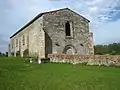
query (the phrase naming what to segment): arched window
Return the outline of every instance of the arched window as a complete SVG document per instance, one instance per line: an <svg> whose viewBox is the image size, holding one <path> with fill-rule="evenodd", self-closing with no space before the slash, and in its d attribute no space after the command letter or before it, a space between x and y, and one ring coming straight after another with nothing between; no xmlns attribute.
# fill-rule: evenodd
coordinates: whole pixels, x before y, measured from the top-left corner
<svg viewBox="0 0 120 90"><path fill-rule="evenodd" d="M70 23L68 21L65 25L65 30L66 36L71 36Z"/></svg>

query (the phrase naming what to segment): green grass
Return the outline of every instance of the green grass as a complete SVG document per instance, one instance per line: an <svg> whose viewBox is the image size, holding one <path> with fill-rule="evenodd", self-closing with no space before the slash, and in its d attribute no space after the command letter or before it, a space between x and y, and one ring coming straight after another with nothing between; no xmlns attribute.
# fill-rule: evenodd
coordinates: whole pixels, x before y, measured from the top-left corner
<svg viewBox="0 0 120 90"><path fill-rule="evenodd" d="M106 67L92 66L76 65L75 66L71 64L63 64L47 63L39 64L41 65L35 64L31 64L25 63L24 59L18 58L12 58L0 57L0 90L120 90L120 68L118 67Z"/></svg>

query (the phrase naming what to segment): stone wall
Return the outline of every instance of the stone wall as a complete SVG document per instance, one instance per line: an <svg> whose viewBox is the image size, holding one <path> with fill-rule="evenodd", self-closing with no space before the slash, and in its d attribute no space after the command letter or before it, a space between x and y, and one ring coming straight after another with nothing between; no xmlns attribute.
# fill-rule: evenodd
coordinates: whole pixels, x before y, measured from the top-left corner
<svg viewBox="0 0 120 90"><path fill-rule="evenodd" d="M13 37L11 38L10 47L10 51L8 52L13 53L14 56L18 56L15 54L18 52L20 52L20 56L23 57L24 55L24 51L27 50L28 50L28 56L33 57L38 57L45 58L45 32L43 30L43 17L41 17L39 18L31 24L25 28L20 32ZM24 45L23 42L23 35L24 37ZM16 45L16 39L18 43ZM11 56L10 54L9 56Z"/></svg>
<svg viewBox="0 0 120 90"><path fill-rule="evenodd" d="M45 57L45 33L43 29L43 17L42 16L39 18L31 24L32 29L29 31L29 56L34 57L46 58Z"/></svg>
<svg viewBox="0 0 120 90"><path fill-rule="evenodd" d="M79 63L84 63L88 65L101 65L110 66L111 65L116 66L120 66L120 55L82 55L78 54L72 55L68 54L70 55L66 54L49 54L48 57L49 57L51 62L55 62L66 63L78 64Z"/></svg>
<svg viewBox="0 0 120 90"><path fill-rule="evenodd" d="M47 13L43 15L43 28L44 30L48 35L51 39L52 41L52 52L53 54L57 54L60 53L58 54L64 53L71 51L74 53L83 54L93 54L94 52L92 36L90 32L89 31L89 21L84 18L78 14L68 9L62 9L64 10L60 10L53 12ZM66 22L69 22L70 23L71 35L72 36L66 36L65 30L65 26Z"/></svg>
<svg viewBox="0 0 120 90"><path fill-rule="evenodd" d="M50 13L42 13L36 17L34 19L31 23L31 21L27 24L26 24L24 28L21 28L19 32L11 37L10 49L9 52L15 56L19 52L22 57L24 56L24 51L28 50L28 53L30 57L35 57L46 58L48 54L53 54L58 53L56 54L68 53L87 54L94 54L93 40L93 36L89 31L89 20L88 20L80 15L71 10L66 8L67 9L63 9L49 12ZM69 26L70 30L66 29L66 23L68 23L69 21ZM68 31L70 31L70 35L66 35L67 30ZM24 41L24 45L23 42L23 40ZM24 40L23 39L24 36Z"/></svg>
<svg viewBox="0 0 120 90"><path fill-rule="evenodd" d="M13 53L14 56L17 56L18 51L19 53L20 54L18 55L23 56L23 54L24 50L28 49L28 34L29 36L28 28L27 28L23 31L22 31L13 37L11 38L10 45L10 53ZM23 42L23 37L24 39L24 45Z"/></svg>
<svg viewBox="0 0 120 90"><path fill-rule="evenodd" d="M45 35L45 55L47 59L48 54L52 54L52 47L53 49L52 45L52 41L48 34L46 32Z"/></svg>

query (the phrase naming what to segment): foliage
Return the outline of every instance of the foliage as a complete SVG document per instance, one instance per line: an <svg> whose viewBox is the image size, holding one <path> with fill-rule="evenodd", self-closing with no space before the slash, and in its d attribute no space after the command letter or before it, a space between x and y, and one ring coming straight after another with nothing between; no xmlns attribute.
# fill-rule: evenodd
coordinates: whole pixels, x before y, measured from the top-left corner
<svg viewBox="0 0 120 90"><path fill-rule="evenodd" d="M5 56L7 57L8 56L8 52L5 52Z"/></svg>
<svg viewBox="0 0 120 90"><path fill-rule="evenodd" d="M0 57L3 57L7 56L5 53L0 52Z"/></svg>
<svg viewBox="0 0 120 90"><path fill-rule="evenodd" d="M16 58L8 57L10 58L5 57L1 57L3 58L0 58L0 90L120 90L120 77L119 79L120 73L120 68L118 67L107 67L101 66L103 67L95 66L87 66L79 64L78 65L66 64L50 63L34 64L25 63L25 62L24 58Z"/></svg>
<svg viewBox="0 0 120 90"><path fill-rule="evenodd" d="M103 55L104 54L108 54L115 55L120 54L120 43L112 43L114 44L102 45L96 45L94 46L95 54L99 54Z"/></svg>

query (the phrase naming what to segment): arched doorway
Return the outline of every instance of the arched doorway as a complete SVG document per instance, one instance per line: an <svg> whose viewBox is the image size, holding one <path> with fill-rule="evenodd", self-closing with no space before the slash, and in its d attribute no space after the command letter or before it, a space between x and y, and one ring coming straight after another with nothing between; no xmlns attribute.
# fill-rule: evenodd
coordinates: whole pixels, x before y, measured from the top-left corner
<svg viewBox="0 0 120 90"><path fill-rule="evenodd" d="M68 54L73 54L77 53L77 51L73 45L69 45L65 46L65 47L63 51L63 53Z"/></svg>

